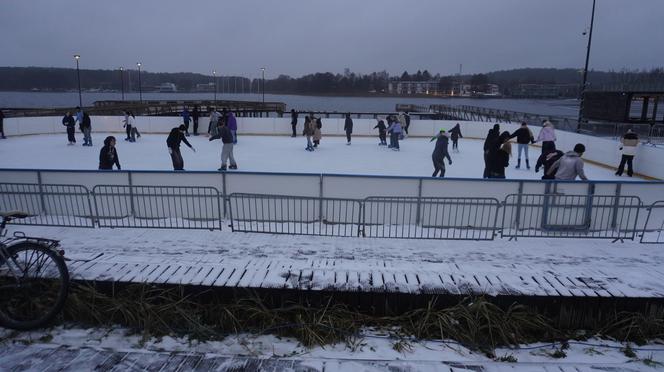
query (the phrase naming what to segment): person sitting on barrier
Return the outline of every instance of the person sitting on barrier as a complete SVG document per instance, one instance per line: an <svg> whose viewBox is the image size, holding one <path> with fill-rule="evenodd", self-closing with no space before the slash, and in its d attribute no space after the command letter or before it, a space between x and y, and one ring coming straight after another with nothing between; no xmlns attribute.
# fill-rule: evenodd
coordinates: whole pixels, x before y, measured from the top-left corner
<svg viewBox="0 0 664 372"><path fill-rule="evenodd" d="M434 170L432 177L436 177L439 172L441 178L445 176L446 169L444 160L447 158L450 166L452 163L452 161L448 151L448 145L449 141L445 130L441 129L438 135L431 138L430 142L436 140L435 146L434 150L432 154L432 158Z"/></svg>
<svg viewBox="0 0 664 372"><path fill-rule="evenodd" d="M619 149L622 151L621 157L621 161L619 165L618 170L614 175L621 176L624 170L626 163L627 165L627 175L632 178L633 174L633 159L636 153L639 142L639 136L630 129L628 129L624 136L621 139L621 145Z"/></svg>
<svg viewBox="0 0 664 372"><path fill-rule="evenodd" d="M181 125L178 127L172 128L166 141L169 153L171 157L173 165L174 170L184 170L184 162L180 150L180 145L183 141L192 151L196 152L195 148L189 143L184 134L186 129L185 125Z"/></svg>
<svg viewBox="0 0 664 372"><path fill-rule="evenodd" d="M553 164L547 174L554 175L556 180L575 180L577 176L583 180L588 180L584 172L584 163L581 157L585 151L585 147L582 143L575 144L574 150L568 152Z"/></svg>
<svg viewBox="0 0 664 372"><path fill-rule="evenodd" d="M114 136L108 136L104 141L104 145L100 151L99 158L99 170L112 170L114 163L119 171L121 168L117 152L115 147L116 143L116 140Z"/></svg>
<svg viewBox="0 0 664 372"><path fill-rule="evenodd" d="M535 168L536 174L542 166L544 175L541 177L543 180L550 179L555 179L555 175L548 173L552 165L561 158L565 154L561 151L556 149L554 142L548 142L545 144L543 144L543 152L538 159Z"/></svg>

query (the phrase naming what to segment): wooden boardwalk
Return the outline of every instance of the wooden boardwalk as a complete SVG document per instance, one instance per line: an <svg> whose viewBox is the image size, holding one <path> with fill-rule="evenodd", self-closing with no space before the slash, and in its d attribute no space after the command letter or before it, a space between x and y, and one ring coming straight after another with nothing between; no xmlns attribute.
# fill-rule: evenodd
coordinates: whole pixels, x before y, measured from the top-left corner
<svg viewBox="0 0 664 372"><path fill-rule="evenodd" d="M78 280L142 283L175 284L220 287L347 291L422 294L489 295L626 298L664 298L664 270L650 269L647 282L640 276L616 276L611 273L591 265L556 270L555 266L542 266L513 264L506 267L497 267L490 265L465 265L458 263L420 263L416 269L388 260L307 259L300 260L267 258L227 259L223 254L204 254L191 261L167 255L136 256L110 253L90 261L83 261L94 255L75 255L69 265L72 278Z"/></svg>
<svg viewBox="0 0 664 372"><path fill-rule="evenodd" d="M135 351L121 351L97 348L44 345L2 344L0 350L0 370L6 371L172 371L269 372L286 371L303 372L348 371L360 370L400 372L421 371L471 372L545 372L549 371L566 372L589 372L601 370L607 372L633 372L641 370L644 366L622 363L607 364L597 363L568 363L560 362L540 363L456 362L347 359L254 358L239 356L226 356L199 353Z"/></svg>

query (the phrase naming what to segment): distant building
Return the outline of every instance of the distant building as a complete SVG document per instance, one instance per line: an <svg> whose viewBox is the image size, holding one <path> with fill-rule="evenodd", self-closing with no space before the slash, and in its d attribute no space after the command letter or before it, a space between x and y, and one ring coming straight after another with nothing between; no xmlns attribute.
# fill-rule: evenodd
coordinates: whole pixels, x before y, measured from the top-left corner
<svg viewBox="0 0 664 372"><path fill-rule="evenodd" d="M427 95L439 95L439 85L438 81L432 80L428 81L395 81L389 82L388 87L388 93L393 94L412 95L410 94Z"/></svg>
<svg viewBox="0 0 664 372"><path fill-rule="evenodd" d="M159 92L164 93L172 93L177 92L177 88L175 84L173 83L161 83L158 88Z"/></svg>
<svg viewBox="0 0 664 372"><path fill-rule="evenodd" d="M198 92L214 92L215 86L214 82L210 82L208 83L200 84L196 84L195 89Z"/></svg>
<svg viewBox="0 0 664 372"><path fill-rule="evenodd" d="M459 83L461 84L455 84L452 89L451 96L458 97L470 97L472 93L471 89L471 85L469 84Z"/></svg>

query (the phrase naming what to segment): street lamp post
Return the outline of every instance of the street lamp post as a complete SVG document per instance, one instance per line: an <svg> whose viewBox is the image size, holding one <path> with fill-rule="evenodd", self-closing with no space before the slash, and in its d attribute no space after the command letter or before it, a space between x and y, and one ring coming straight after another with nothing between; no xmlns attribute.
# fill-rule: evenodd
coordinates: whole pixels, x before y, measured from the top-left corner
<svg viewBox="0 0 664 372"><path fill-rule="evenodd" d="M262 100L263 106L265 103L265 67L263 67L261 68L262 74Z"/></svg>
<svg viewBox="0 0 664 372"><path fill-rule="evenodd" d="M217 97L217 83L216 70L213 70L214 84L214 101L216 107Z"/></svg>
<svg viewBox="0 0 664 372"><path fill-rule="evenodd" d="M74 55L74 57L76 61L77 76L78 86L79 104L79 108L80 106L82 109L82 100L81 87L80 76L79 63L80 55L76 54L78 55Z"/></svg>
<svg viewBox="0 0 664 372"><path fill-rule="evenodd" d="M142 63L140 62L137 63L138 70L138 74L139 92L139 100L141 104L142 102L142 94L141 75L141 69Z"/></svg>
<svg viewBox="0 0 664 372"><path fill-rule="evenodd" d="M123 75L124 68L122 67L119 68L120 73L121 87L121 93L122 101L126 100L125 99L124 92L124 73Z"/></svg>
<svg viewBox="0 0 664 372"><path fill-rule="evenodd" d="M594 19L596 0L593 0L593 3L591 16L591 20L588 38L587 49L586 53L585 66L583 71L583 75L580 96L580 101L578 118L577 131L578 133L581 129L583 117L583 113L586 87L587 87L587 78L592 38Z"/></svg>

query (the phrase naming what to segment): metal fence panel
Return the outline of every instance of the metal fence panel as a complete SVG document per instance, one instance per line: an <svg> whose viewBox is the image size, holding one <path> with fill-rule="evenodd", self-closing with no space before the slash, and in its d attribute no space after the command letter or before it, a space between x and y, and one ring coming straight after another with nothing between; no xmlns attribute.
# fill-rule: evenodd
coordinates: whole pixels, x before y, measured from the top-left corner
<svg viewBox="0 0 664 372"><path fill-rule="evenodd" d="M598 195L566 195L554 193L550 194L518 194L508 195L504 203L501 237L544 237L577 238L634 239L641 202L639 198L634 196Z"/></svg>
<svg viewBox="0 0 664 372"><path fill-rule="evenodd" d="M363 235L369 237L392 238L436 239L465 240L493 240L495 236L498 211L500 204L496 198L467 198L461 197L443 198L387 197L369 197L364 200L363 215Z"/></svg>
<svg viewBox="0 0 664 372"><path fill-rule="evenodd" d="M99 227L132 227L155 228L196 229L221 229L223 211L221 207L222 199L218 190L212 187L186 186L150 186L134 185L130 186L112 185L98 185L93 188L93 192Z"/></svg>
<svg viewBox="0 0 664 372"><path fill-rule="evenodd" d="M641 236L640 243L649 244L664 244L664 200L655 202L648 208L648 213Z"/></svg>
<svg viewBox="0 0 664 372"><path fill-rule="evenodd" d="M14 220L13 224L75 227L94 227L94 216L87 187L79 185L32 184L25 183L0 183L0 211L7 211L18 210L30 213L32 217Z"/></svg>
<svg viewBox="0 0 664 372"><path fill-rule="evenodd" d="M276 195L233 193L228 198L231 221L231 227L233 231L301 235L342 236L358 236L361 214L361 204L358 200L348 199L304 197Z"/></svg>

